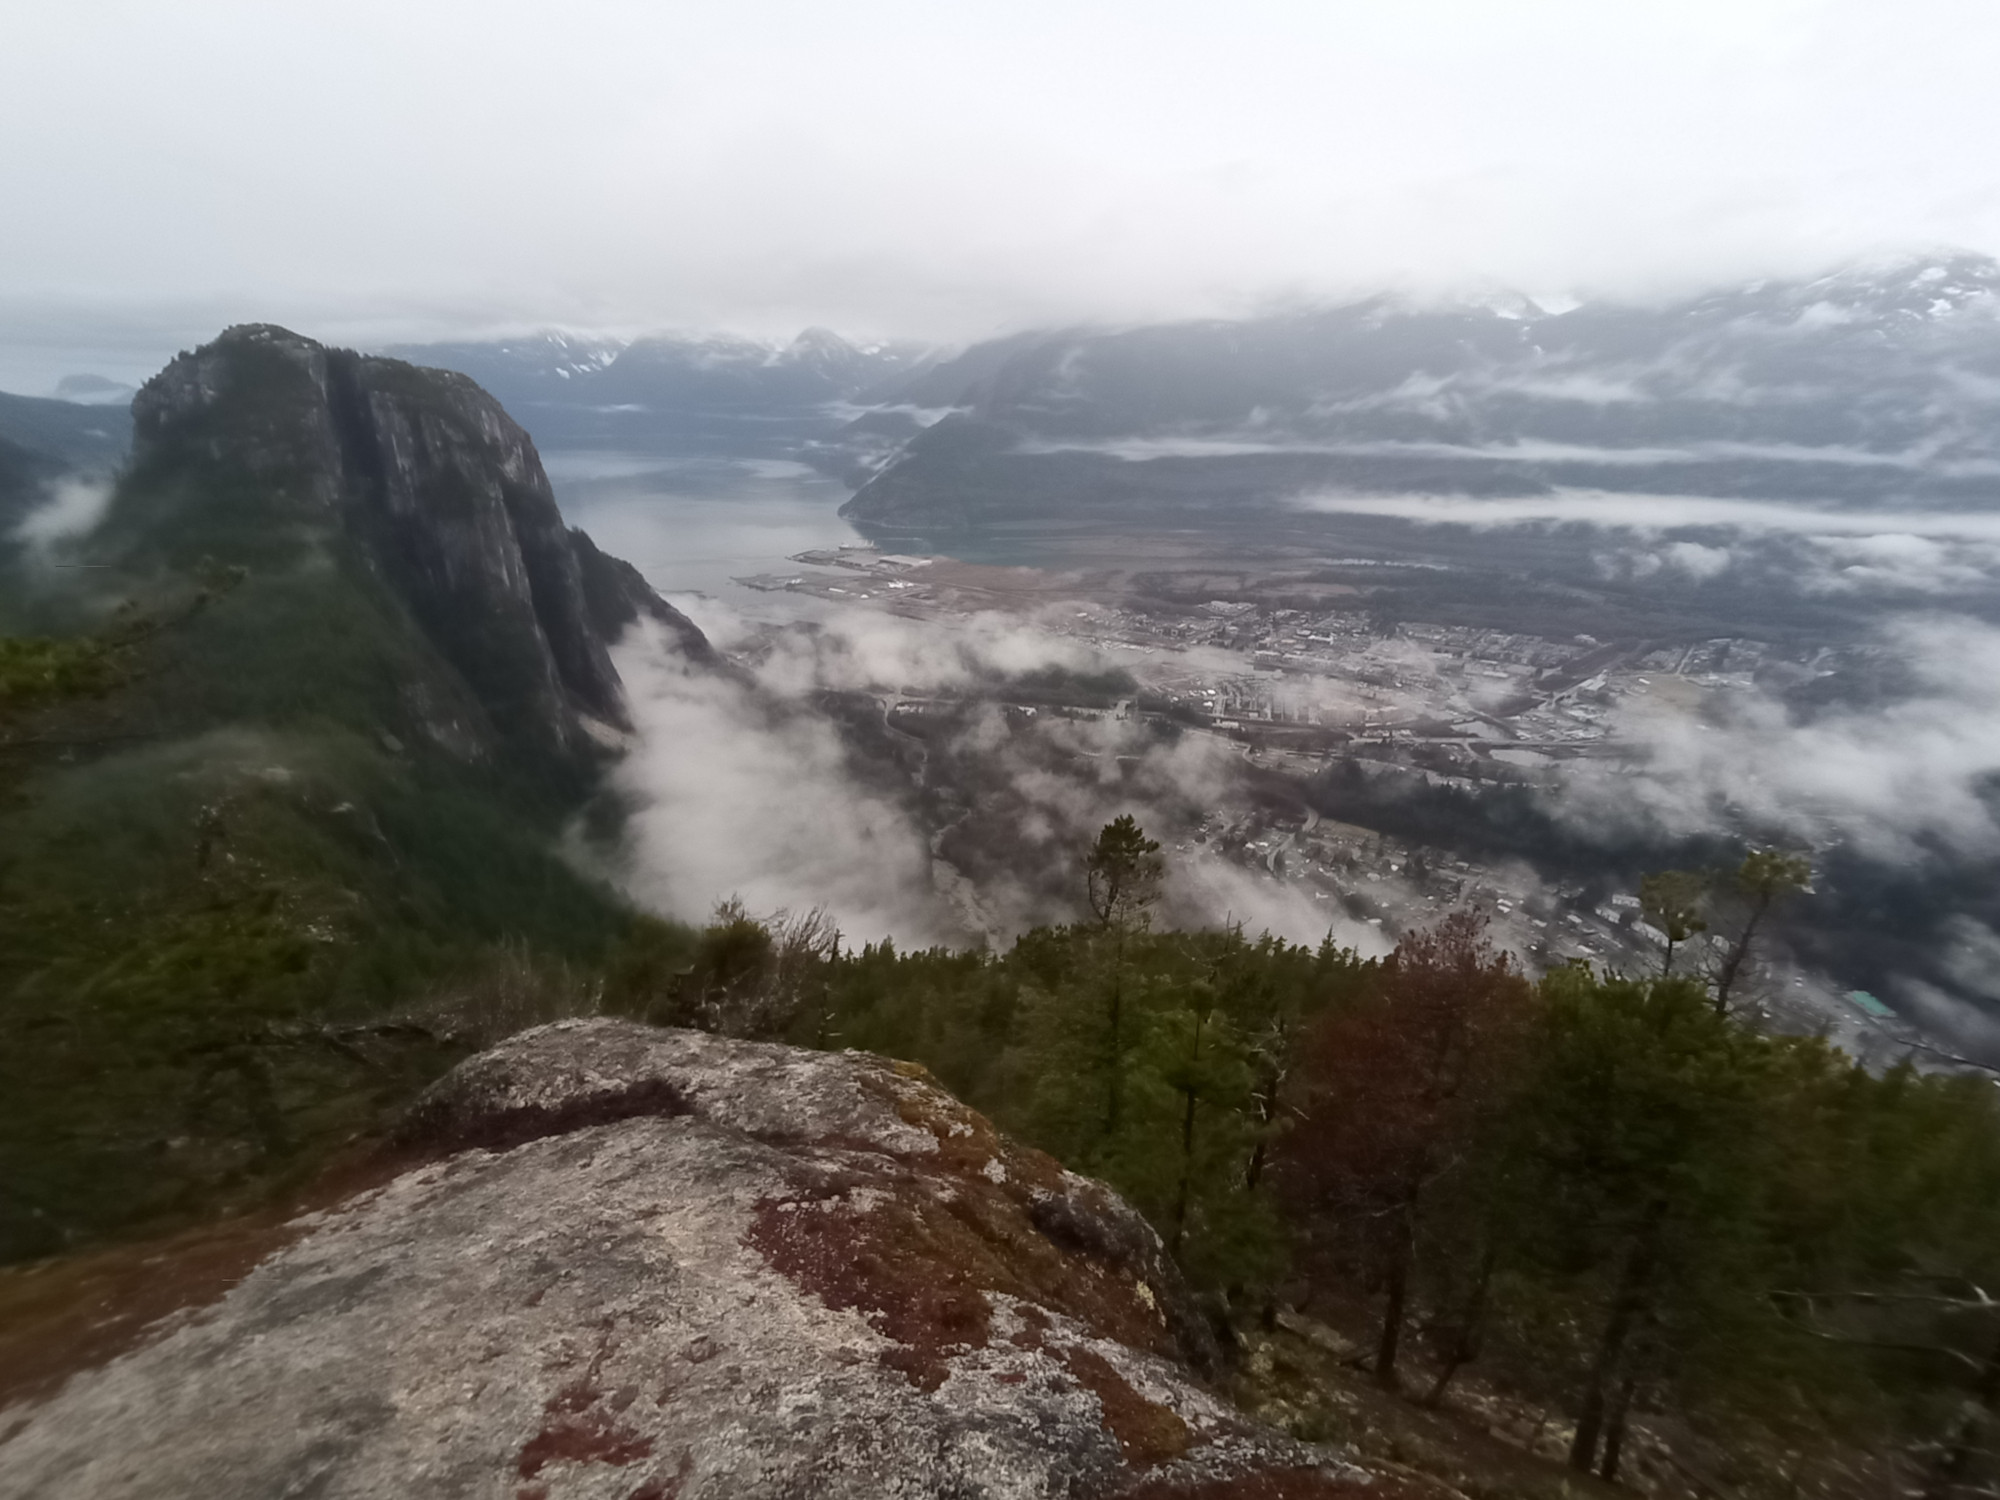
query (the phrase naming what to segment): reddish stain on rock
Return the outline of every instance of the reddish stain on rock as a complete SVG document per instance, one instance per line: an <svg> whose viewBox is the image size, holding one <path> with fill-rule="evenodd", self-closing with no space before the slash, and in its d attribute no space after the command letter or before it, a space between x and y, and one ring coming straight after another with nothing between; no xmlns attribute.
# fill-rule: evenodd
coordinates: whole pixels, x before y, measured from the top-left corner
<svg viewBox="0 0 2000 1500"><path fill-rule="evenodd" d="M971 1235L947 1215L926 1215L897 1200L857 1211L843 1196L818 1200L761 1202L745 1239L771 1266L836 1310L861 1310L873 1328L903 1347L885 1351L880 1360L926 1391L936 1390L949 1374L945 1360L949 1352L986 1345L992 1309L969 1262L981 1254Z"/></svg>
<svg viewBox="0 0 2000 1500"><path fill-rule="evenodd" d="M574 1416L558 1418L548 1423L521 1451L517 1467L522 1478L533 1477L548 1463L559 1460L626 1466L652 1455L653 1441L619 1425L607 1414L594 1409Z"/></svg>
<svg viewBox="0 0 2000 1500"><path fill-rule="evenodd" d="M1099 1399L1102 1425L1118 1442L1126 1462L1137 1468L1146 1468L1183 1455L1195 1439L1185 1422L1172 1409L1141 1396L1108 1361L1091 1349L1077 1347L1052 1347L1050 1351L1078 1381Z"/></svg>
<svg viewBox="0 0 2000 1500"><path fill-rule="evenodd" d="M993 1292L1059 1311L1102 1337L1172 1358L1180 1351L1148 1288L1142 1287L1121 1237L1108 1203L1070 1199L1058 1169L1044 1157L1009 1148L982 1118L944 1096L900 1100L902 1119L929 1129L941 1147L937 1155L905 1158L874 1171L851 1163L838 1171L800 1172L791 1196L762 1200L743 1239L773 1268L832 1308L860 1310L875 1329L901 1346L880 1359L928 1392L944 1383L950 1354L989 1342ZM1062 1222L1090 1243L1083 1247L1062 1242L1042 1222L1052 1201L1063 1204ZM869 1207L855 1206L853 1189L871 1188ZM1005 1154L1005 1170L989 1176L988 1169Z"/></svg>
<svg viewBox="0 0 2000 1500"><path fill-rule="evenodd" d="M651 1456L654 1442L619 1422L615 1413L631 1403L629 1395L621 1404L615 1396L608 1411L594 1379L612 1343L607 1334L585 1377L563 1388L545 1404L543 1428L521 1449L516 1470L523 1479L533 1478L549 1463L561 1460L624 1467Z"/></svg>

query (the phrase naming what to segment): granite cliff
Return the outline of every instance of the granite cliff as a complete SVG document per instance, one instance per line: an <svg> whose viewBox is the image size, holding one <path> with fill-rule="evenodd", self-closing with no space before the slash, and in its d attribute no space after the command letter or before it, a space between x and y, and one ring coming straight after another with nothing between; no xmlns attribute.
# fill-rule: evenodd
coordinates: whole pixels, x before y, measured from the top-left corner
<svg viewBox="0 0 2000 1500"><path fill-rule="evenodd" d="M158 1324L143 1343L44 1398L0 1410L0 1496L25 1497L484 1496L521 1500L811 1496L1316 1497L1411 1494L1407 1481L1367 1473L1334 1450L1298 1444L1247 1421L1204 1386L1211 1339L1154 1231L1112 1192L1005 1138L910 1065L598 1020L543 1026L464 1063L419 1101L403 1123L395 1174L382 1185L292 1225L294 1237L215 1303Z"/></svg>
<svg viewBox="0 0 2000 1500"><path fill-rule="evenodd" d="M565 526L533 442L492 397L465 376L329 348L280 328L247 324L175 360L143 387L133 402L134 441L126 513L112 520L174 553L221 546L205 524L234 491L248 491L263 514L249 535L266 559L292 561L318 547L361 571L388 594L462 678L502 737L564 753L586 752L595 730L630 727L607 645L642 613L676 635L690 655L709 654L699 630L656 595L632 567L604 556L584 535ZM228 515L243 541L243 515Z"/></svg>

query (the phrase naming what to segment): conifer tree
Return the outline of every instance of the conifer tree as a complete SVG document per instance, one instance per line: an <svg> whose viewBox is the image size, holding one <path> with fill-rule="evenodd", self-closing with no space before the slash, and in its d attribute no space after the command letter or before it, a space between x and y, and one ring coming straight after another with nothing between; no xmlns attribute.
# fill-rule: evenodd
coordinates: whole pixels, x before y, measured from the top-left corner
<svg viewBox="0 0 2000 1500"><path fill-rule="evenodd" d="M1706 929L1708 924L1703 912L1708 883L1698 872L1669 870L1647 875L1641 880L1640 901L1642 915L1666 938L1661 973L1671 974L1676 946Z"/></svg>
<svg viewBox="0 0 2000 1500"><path fill-rule="evenodd" d="M1149 908L1157 899L1165 867L1158 842L1147 837L1131 814L1123 814L1104 826L1084 859L1087 903L1111 945L1107 1006L1105 1135L1115 1135L1120 1125L1126 1040L1124 1022L1125 949L1129 932L1146 926Z"/></svg>
<svg viewBox="0 0 2000 1500"><path fill-rule="evenodd" d="M1715 980L1715 1003L1718 1010L1726 1012L1745 970L1754 942L1772 909L1789 895L1809 889L1812 869L1805 857L1784 854L1775 850L1753 850L1728 879L1728 892L1743 910L1737 932L1717 969Z"/></svg>
<svg viewBox="0 0 2000 1500"><path fill-rule="evenodd" d="M1744 1264L1756 1251L1758 1196L1771 1162L1762 1117L1769 1050L1760 1038L1716 1015L1702 986L1686 979L1633 980L1601 977L1574 965L1546 978L1523 1096L1533 1193L1545 1216L1533 1235L1544 1272L1566 1281L1578 1302L1595 1305L1582 1361L1570 1465L1615 1476L1620 1434L1634 1393L1660 1375L1657 1359L1704 1319L1722 1318L1731 1295L1756 1283Z"/></svg>

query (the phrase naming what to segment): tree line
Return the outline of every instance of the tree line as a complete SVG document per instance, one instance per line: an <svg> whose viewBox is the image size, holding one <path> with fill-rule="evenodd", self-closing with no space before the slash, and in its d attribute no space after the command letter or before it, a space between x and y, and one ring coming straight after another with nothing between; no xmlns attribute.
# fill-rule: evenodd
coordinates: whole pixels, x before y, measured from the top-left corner
<svg viewBox="0 0 2000 1500"><path fill-rule="evenodd" d="M1571 1467L1616 1479L1636 1421L1668 1418L1775 1451L1842 1440L1897 1450L1933 1500L1994 1493L1993 1436L2000 1386L2000 1120L1990 1080L1900 1067L1873 1074L1823 1040L1760 1030L1750 1000L1753 946L1773 907L1809 883L1795 857L1761 851L1724 877L1649 879L1642 909L1668 940L1660 972L1625 976L1571 964L1531 980L1470 912L1409 935L1384 959L1224 930L1156 932L1148 916L1164 872L1159 846L1126 817L1103 829L1079 872L1090 920L1026 934L1005 952L842 948L823 920L763 925L733 907L703 933L661 938L652 961L614 966L606 994L611 1009L913 1059L1018 1135L1116 1186L1148 1215L1223 1322L1252 1323L1284 1302L1368 1317L1372 1378L1425 1404L1443 1403L1466 1370L1567 1417ZM1723 931L1700 965L1686 959L1689 938L1712 921Z"/></svg>

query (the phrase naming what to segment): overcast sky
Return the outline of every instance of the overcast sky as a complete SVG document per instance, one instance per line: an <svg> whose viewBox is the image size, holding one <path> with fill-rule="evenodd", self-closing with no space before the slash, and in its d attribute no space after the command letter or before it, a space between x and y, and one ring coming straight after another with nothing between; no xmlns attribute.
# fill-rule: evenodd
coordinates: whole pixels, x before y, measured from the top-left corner
<svg viewBox="0 0 2000 1500"><path fill-rule="evenodd" d="M136 375L226 322L269 317L323 336L361 342L556 325L621 332L674 325L787 335L803 324L954 340L1032 323L1230 312L1393 285L1649 294L1728 276L1813 268L1848 257L1947 243L2000 252L2000 8L1985 0L1666 0L1211 0L1207 1L688 0L432 3L416 0L0 1L0 385L20 389L73 367Z"/></svg>

